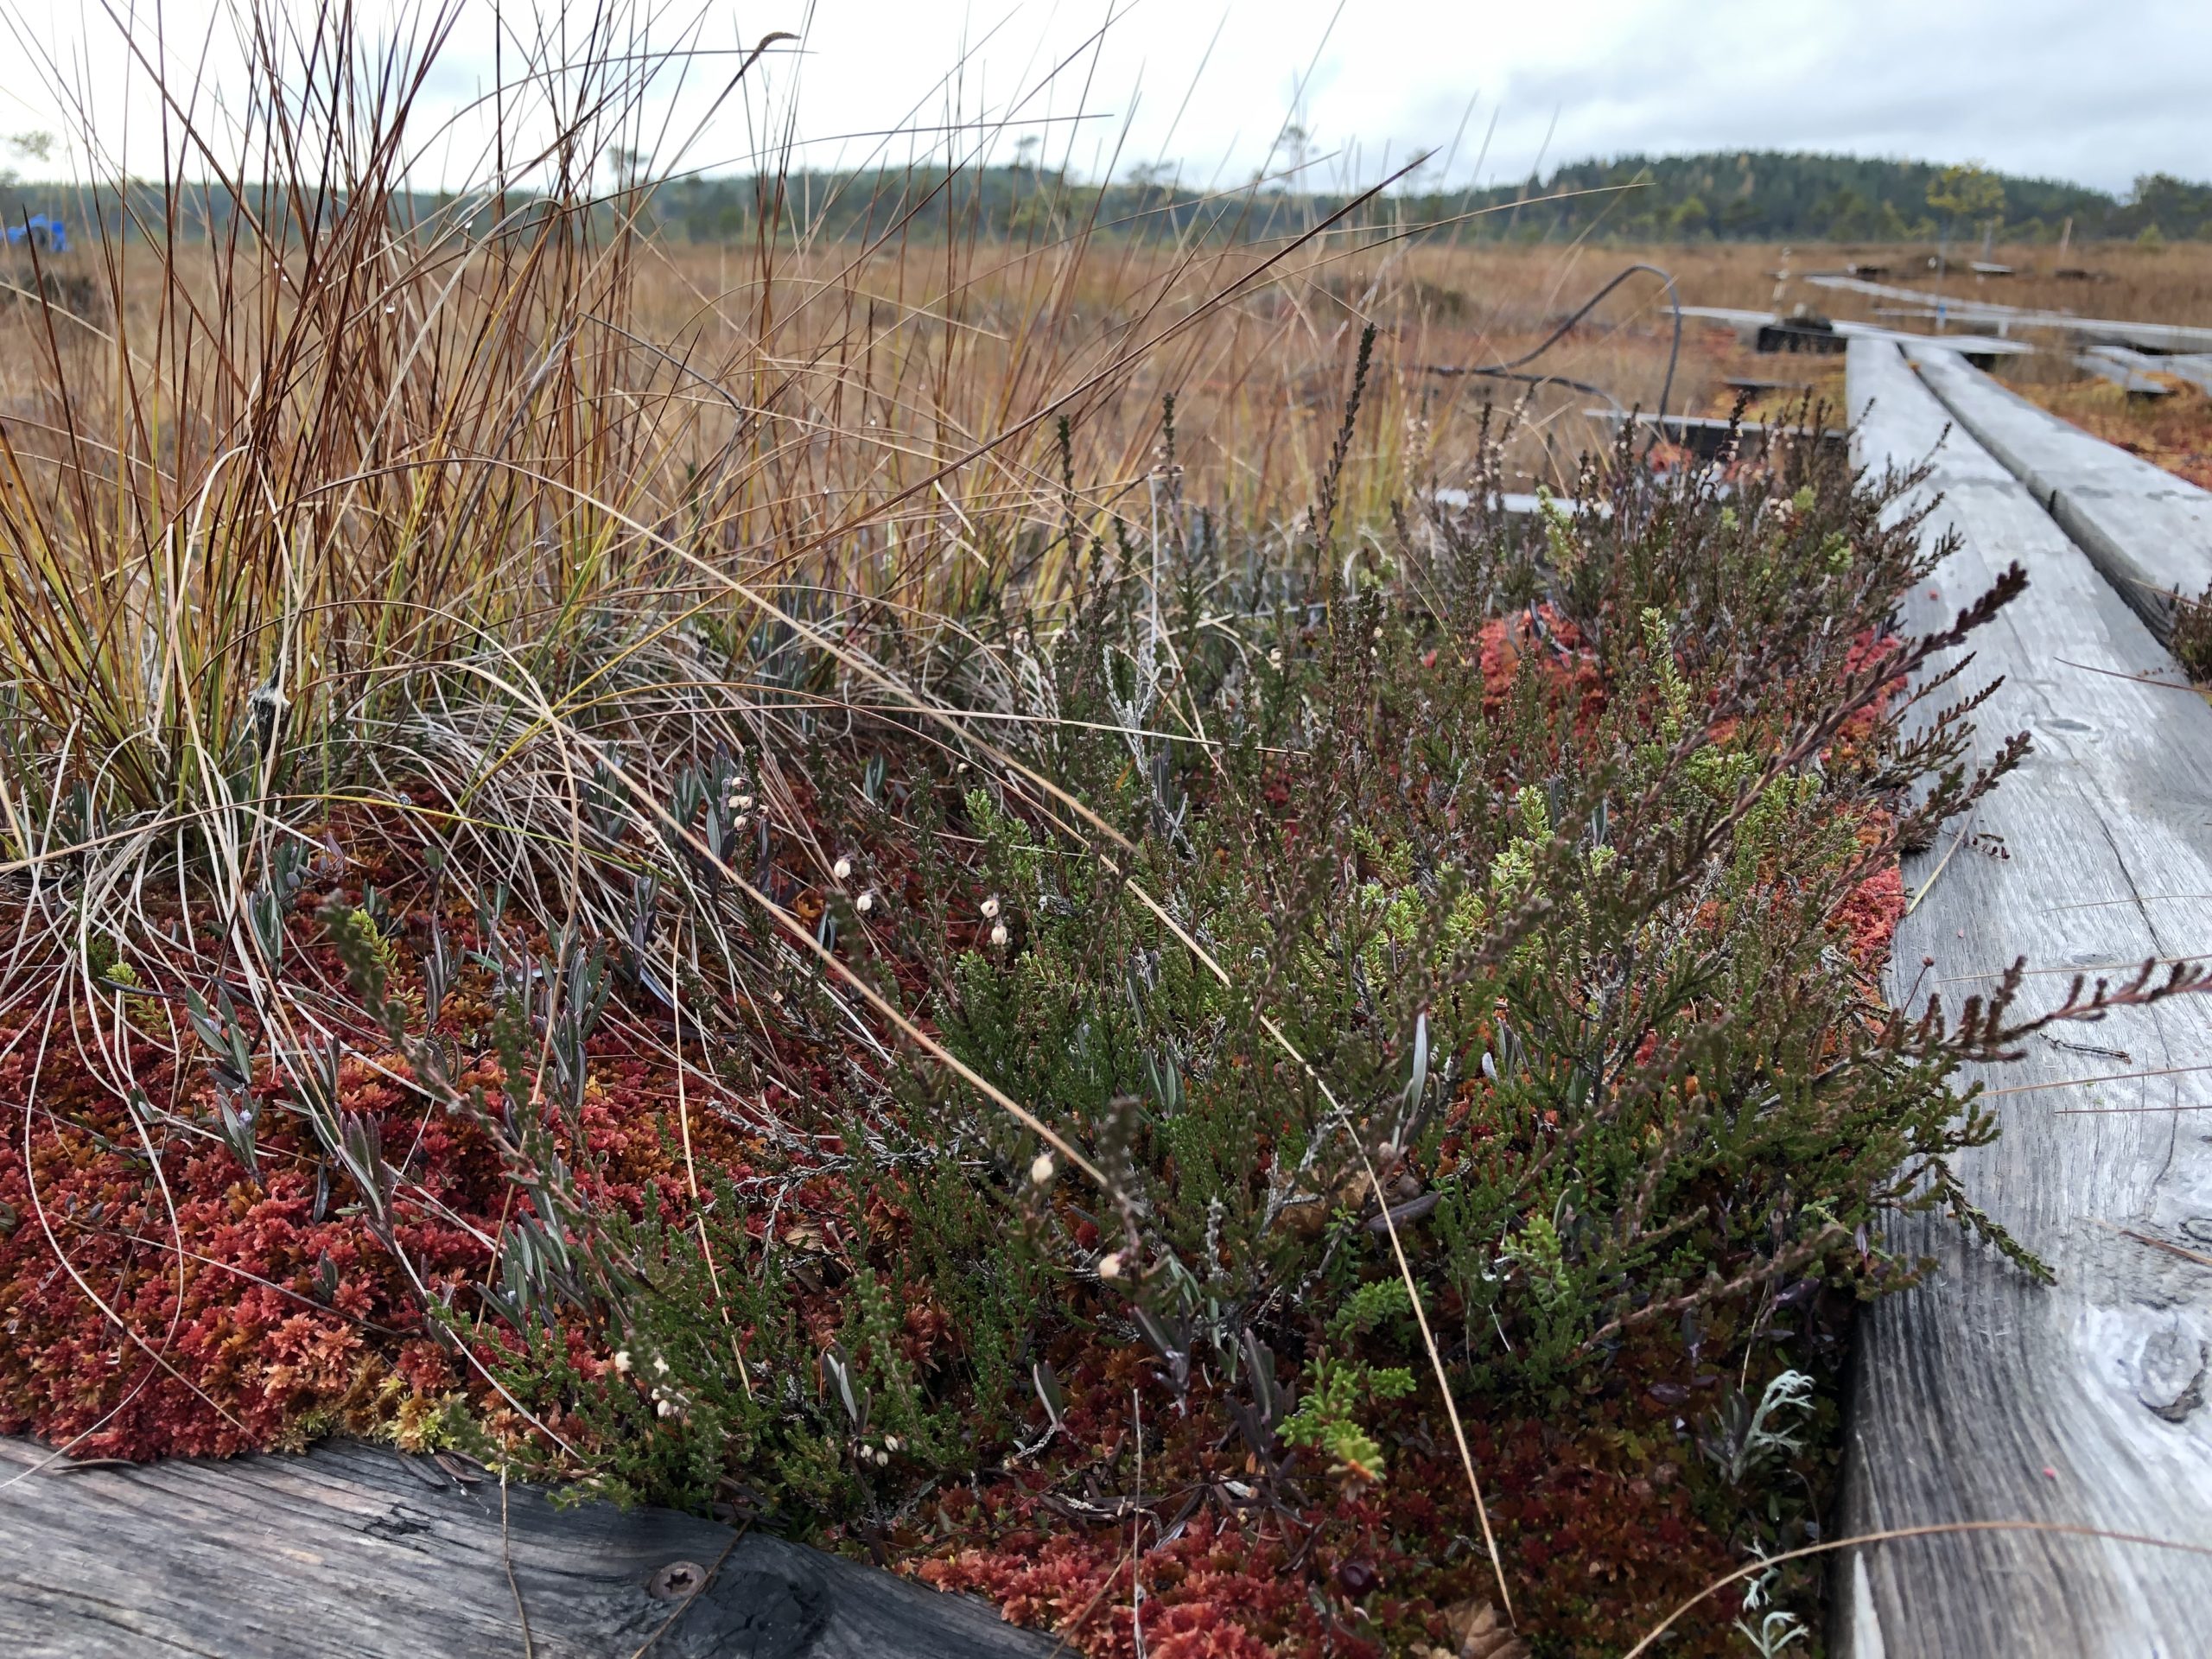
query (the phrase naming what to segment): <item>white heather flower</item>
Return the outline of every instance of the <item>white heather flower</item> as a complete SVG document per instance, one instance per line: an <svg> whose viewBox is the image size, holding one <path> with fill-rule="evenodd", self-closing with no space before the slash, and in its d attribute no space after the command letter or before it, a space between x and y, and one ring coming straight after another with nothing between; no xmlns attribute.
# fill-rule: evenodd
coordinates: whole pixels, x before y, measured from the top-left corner
<svg viewBox="0 0 2212 1659"><path fill-rule="evenodd" d="M873 909L874 902L874 895L872 890L861 892L855 901L855 908L860 913L866 914Z"/></svg>
<svg viewBox="0 0 2212 1659"><path fill-rule="evenodd" d="M1111 1252L1102 1257L1097 1263L1097 1274L1103 1281L1114 1281L1120 1278L1123 1270L1123 1261L1120 1252Z"/></svg>
<svg viewBox="0 0 2212 1659"><path fill-rule="evenodd" d="M1029 1173L1032 1183L1039 1186L1048 1185L1052 1179L1056 1172L1054 1161L1049 1152L1038 1155L1031 1164Z"/></svg>
<svg viewBox="0 0 2212 1659"><path fill-rule="evenodd" d="M887 1449L893 1452L896 1452L899 1448L899 1443L896 1436L890 1436L887 1435L884 1444Z"/></svg>
<svg viewBox="0 0 2212 1659"><path fill-rule="evenodd" d="M1283 654L1280 647L1270 649L1268 658L1270 667L1280 668L1283 661Z"/></svg>
<svg viewBox="0 0 2212 1659"><path fill-rule="evenodd" d="M671 1398L664 1397L658 1402L657 1410L659 1416L664 1419L674 1417L677 1410L675 1403Z"/></svg>
<svg viewBox="0 0 2212 1659"><path fill-rule="evenodd" d="M632 1359L628 1351L624 1350L616 1351L613 1357L613 1365L618 1375L628 1376L632 1368Z"/></svg>
<svg viewBox="0 0 2212 1659"><path fill-rule="evenodd" d="M657 1375L665 1376L669 1372L669 1368L664 1357L656 1354L652 1363Z"/></svg>
<svg viewBox="0 0 2212 1659"><path fill-rule="evenodd" d="M985 898L981 906L981 913L986 920L995 918L999 914L1001 906L999 899L995 895Z"/></svg>
<svg viewBox="0 0 2212 1659"><path fill-rule="evenodd" d="M849 858L841 857L836 860L832 868L832 878L841 882L849 878L852 873L852 866Z"/></svg>
<svg viewBox="0 0 2212 1659"><path fill-rule="evenodd" d="M1007 942L1009 936L1007 929L1002 921L994 925L989 934L990 943L995 946L1004 946Z"/></svg>
<svg viewBox="0 0 2212 1659"><path fill-rule="evenodd" d="M891 1460L889 1452L886 1450L879 1448L874 1454L874 1462L880 1467L887 1466Z"/></svg>

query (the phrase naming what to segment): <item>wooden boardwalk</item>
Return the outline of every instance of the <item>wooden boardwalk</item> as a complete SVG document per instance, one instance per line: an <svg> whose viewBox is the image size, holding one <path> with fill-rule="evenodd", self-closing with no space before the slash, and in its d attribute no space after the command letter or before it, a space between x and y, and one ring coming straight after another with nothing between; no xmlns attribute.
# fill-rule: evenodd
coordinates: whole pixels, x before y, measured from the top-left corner
<svg viewBox="0 0 2212 1659"><path fill-rule="evenodd" d="M2090 374L2119 386L2132 401L2153 401L2174 395L2172 387L2133 366L2130 362L2104 353L2126 348L2102 347L2075 354L2074 364Z"/></svg>
<svg viewBox="0 0 2212 1659"><path fill-rule="evenodd" d="M2169 377L2212 394L2212 358L2201 354L2152 354L2115 344L2091 347L2088 354L2129 369L2145 377Z"/></svg>
<svg viewBox="0 0 2212 1659"><path fill-rule="evenodd" d="M1841 351L1850 341L1862 338L1893 343L1937 340L1936 335L1904 331L1847 319L1827 319L1821 327L1770 311L1726 307L1687 305L1681 308L1683 317L1724 323L1735 328L1742 342L1763 352L1812 349ZM2028 342L1993 336L1955 334L1940 336L1942 344L1973 359L1992 363L1999 356L2032 355L2036 348Z"/></svg>
<svg viewBox="0 0 2212 1659"><path fill-rule="evenodd" d="M772 1537L663 1510L618 1511L603 1503L556 1510L541 1493L518 1486L503 1497L496 1480L462 1484L431 1461L357 1443L334 1443L307 1455L45 1470L53 1455L25 1440L0 1440L0 1653L15 1659L1044 1659L1052 1644L1003 1624L989 1607Z"/></svg>
<svg viewBox="0 0 2212 1659"><path fill-rule="evenodd" d="M2153 351L2184 353L2212 353L2212 327L2082 317L2069 312L2035 308L1976 299L1968 295L1948 294L1874 282L1847 275L1814 272L1803 279L1813 286L1909 302L1923 314L1932 315L1939 309L1951 320L1980 325L1996 324L2001 328L2030 327L2056 331L2078 340L2122 345Z"/></svg>
<svg viewBox="0 0 2212 1659"><path fill-rule="evenodd" d="M2053 1522L2212 1545L2212 1411L2204 1407L2212 1351L2212 998L2190 997L2029 1040L2025 1057L1988 1075L2003 1136L1957 1166L1973 1197L2056 1272L2047 1287L1933 1215L1910 1218L1893 1230L1894 1248L1940 1262L1928 1284L1877 1303L1864 1318L1849 1426L1843 1526L1851 1532L1967 1521ZM1977 718L1985 757L2012 731L2031 731L2036 752L1976 812L1905 868L1906 892L1918 899L1897 938L1892 995L1961 1001L2020 956L2036 970L2025 1007L2063 994L2065 975L2212 950L2212 706L2184 686L2165 651L2032 493L1952 416L1897 345L1853 344L1847 396L1863 463L1937 461L1927 490L1944 497L1932 528L1956 527L1964 543L1906 609L1909 629L1947 621L2014 560L2028 569L2031 588L1976 638L1966 684L2005 682ZM1852 1659L2177 1659L2212 1651L2212 1559L2046 1532L2005 1530L1893 1541L1850 1551L1838 1569L1834 1650Z"/></svg>
<svg viewBox="0 0 2212 1659"><path fill-rule="evenodd" d="M2175 594L2197 600L2212 588L2212 493L2112 445L2097 441L1966 365L1956 355L1933 346L1908 348L1924 385L1966 432L2019 480L2135 610L2162 644L2171 636Z"/></svg>

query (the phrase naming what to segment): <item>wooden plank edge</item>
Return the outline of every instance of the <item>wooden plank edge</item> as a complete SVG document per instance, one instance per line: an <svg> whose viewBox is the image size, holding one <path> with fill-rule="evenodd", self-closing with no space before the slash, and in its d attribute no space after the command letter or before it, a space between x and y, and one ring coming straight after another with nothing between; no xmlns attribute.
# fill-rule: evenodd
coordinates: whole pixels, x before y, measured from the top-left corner
<svg viewBox="0 0 2212 1659"><path fill-rule="evenodd" d="M1949 394L1940 382L1923 376L1920 380L1967 434L2016 477L2143 621L2160 645L2170 649L2178 613L2177 588L2157 580L2129 548L2094 512L2044 469L2037 467L1963 400ZM2084 431L2078 435L2082 443L2112 448ZM1961 360L1958 372L1980 373Z"/></svg>

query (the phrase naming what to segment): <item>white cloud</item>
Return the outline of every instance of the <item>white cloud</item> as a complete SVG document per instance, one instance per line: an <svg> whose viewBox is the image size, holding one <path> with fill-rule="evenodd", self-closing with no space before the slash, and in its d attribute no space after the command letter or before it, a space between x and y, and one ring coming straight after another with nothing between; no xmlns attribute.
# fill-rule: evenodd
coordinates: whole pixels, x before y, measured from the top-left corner
<svg viewBox="0 0 2212 1659"><path fill-rule="evenodd" d="M794 130L820 163L976 150L978 136L929 130L990 118L1023 122L996 139L1001 156L1027 131L1085 175L1170 158L1189 182L1241 179L1263 163L1293 113L1312 135L1317 178L1370 182L1422 149L1447 150L1473 99L1452 181L1522 177L1536 163L1626 152L1776 147L1962 159L2120 189L2144 171L2212 176L2212 8L2197 0L2129 0L2093 8L2075 0L1141 0L1078 9L1043 0L747 0L743 10L695 13L696 44L720 53L784 29L804 35L804 50L765 60L689 154L692 165L743 168ZM102 11L40 16L16 11L17 37L51 54L62 83L85 88L102 143L144 168L159 137L154 102ZM491 0L463 0L449 49L425 95L442 112L461 106L493 79ZM171 61L190 65L213 29L203 113L238 77L227 13L211 0L171 0L165 11ZM75 124L41 73L0 88L18 107L0 126L69 129ZM656 103L672 135L689 130L733 60L713 55L693 66L690 92ZM422 162L426 173L467 174L487 137L482 120L462 118ZM664 19L652 44L665 49L680 37Z"/></svg>

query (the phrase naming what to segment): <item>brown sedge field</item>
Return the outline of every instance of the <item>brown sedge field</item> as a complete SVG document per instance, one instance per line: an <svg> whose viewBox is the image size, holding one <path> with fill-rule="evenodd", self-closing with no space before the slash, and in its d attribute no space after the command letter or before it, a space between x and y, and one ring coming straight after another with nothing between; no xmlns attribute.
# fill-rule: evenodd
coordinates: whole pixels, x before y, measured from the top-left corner
<svg viewBox="0 0 2212 1659"><path fill-rule="evenodd" d="M1464 462L1481 406L1529 399L1513 455L1518 482L1566 487L1581 454L1610 442L1610 429L1585 417L1598 400L1559 386L1512 387L1423 372L1510 360L1541 343L1571 310L1618 270L1641 263L1670 272L1684 304L1811 311L1844 320L1879 321L1872 296L1815 288L1802 278L1853 264L1889 266L1887 281L1925 292L2120 319L2190 322L2212 315L2212 251L2189 242L2156 250L2092 244L2063 256L2051 245L1994 246L1991 257L2018 274L1996 280L1950 271L1939 287L1925 245L1451 245L1450 235L1373 249L1387 230L1300 251L1255 292L1211 313L1188 340L1137 366L1128 383L1152 393L1172 385L1198 418L1185 464L1269 501L1266 474L1281 468L1286 500L1310 489L1322 430L1332 429L1344 343L1370 321L1382 327L1382 397L1422 428L1442 470ZM1088 337L1103 352L1141 317L1160 321L1211 298L1255 263L1249 253L1165 260L1156 250L1112 246L1086 253L1077 285L1063 289L1058 274L1069 251L1002 244L963 249L957 306L922 326L952 329L959 321L1017 340L1009 320L1040 319L1040 291L1053 294L1065 345ZM2069 352L2047 343L2043 353L2000 365L2006 382L2111 441L2202 469L2212 437L2212 401L2189 388L2148 409L2072 365ZM1640 277L1604 302L1531 370L1604 386L1620 404L1650 413L1664 389L1671 323L1662 285ZM1789 383L1792 390L1753 391L1745 412L1752 420L1785 410L1805 391L1841 409L1840 360L1754 353L1723 326L1687 321L1670 410L1724 417L1735 410L1738 380ZM661 251L660 319L677 324L717 297L727 314L742 249L674 246ZM1122 475L1134 478L1147 458L1142 430L1120 451ZM1388 446L1387 422L1354 454L1363 458ZM977 339L978 364L1001 368L1008 358ZM2057 280L2051 272L2067 267L2093 271L2092 280ZM832 257L821 281L844 281L844 260Z"/></svg>
<svg viewBox="0 0 2212 1659"><path fill-rule="evenodd" d="M329 178L272 71L245 179L283 187L207 238L141 225L65 255L89 302L44 304L19 263L0 393L0 1425L86 1458L232 1453L344 1433L452 1451L591 1493L766 1523L966 1590L1094 1655L1623 1653L1677 1615L1666 1651L1723 1654L1818 1629L1820 1562L1759 1563L1822 1540L1853 1308L1915 1275L1868 1231L1989 1126L1947 1079L2027 1027L1893 1019L1878 994L1906 849L1993 778L1908 793L1956 752L1898 735L1916 652L1887 620L1929 553L1879 517L1885 487L1788 436L1719 476L1614 439L1574 380L1649 410L1666 389L1674 326L1658 280L1633 276L1510 381L1450 372L1522 359L1628 264L1662 266L1686 303L1773 303L1781 250L1455 245L1372 212L1257 244L1177 243L1137 226L1062 226L1027 240L666 246L573 171L479 226L411 218L387 149L343 145L342 210L304 211ZM1740 378L1794 382L1751 407L1781 428L1839 419L1840 359L1758 358L1696 321L1684 327L1668 407L1727 415ZM2212 254L2082 248L2107 283L2014 278L1998 297L2183 321L2212 312ZM2022 389L2158 458L2202 459L2203 399L2139 416L2036 359ZM339 60L325 94L364 138L404 126ZM1537 486L1593 509L1509 524L1485 496ZM1795 249L1799 273L1866 252Z"/></svg>

